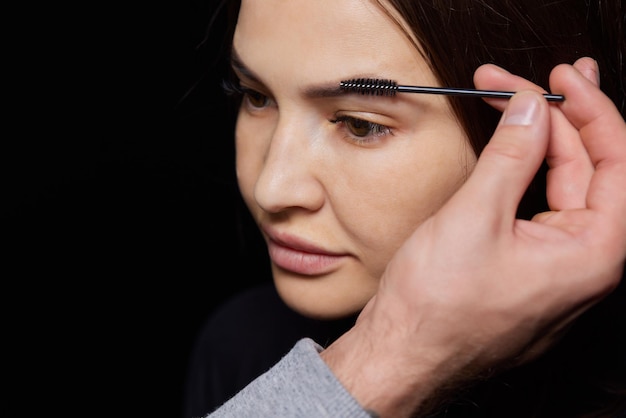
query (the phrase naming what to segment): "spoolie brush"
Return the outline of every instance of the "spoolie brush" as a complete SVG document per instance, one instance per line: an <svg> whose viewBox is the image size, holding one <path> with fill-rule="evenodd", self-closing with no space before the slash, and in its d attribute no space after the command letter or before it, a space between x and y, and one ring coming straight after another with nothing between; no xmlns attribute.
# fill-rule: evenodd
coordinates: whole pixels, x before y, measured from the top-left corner
<svg viewBox="0 0 626 418"><path fill-rule="evenodd" d="M516 92L505 91L483 90L445 87L427 87L421 86L399 85L394 80L385 79L359 78L340 82L340 88L347 92L353 92L364 95L387 96L394 96L398 93L417 93L434 94L458 96L468 96L494 98L511 98ZM542 94L547 101L557 101L561 102L565 99L563 95L551 94Z"/></svg>

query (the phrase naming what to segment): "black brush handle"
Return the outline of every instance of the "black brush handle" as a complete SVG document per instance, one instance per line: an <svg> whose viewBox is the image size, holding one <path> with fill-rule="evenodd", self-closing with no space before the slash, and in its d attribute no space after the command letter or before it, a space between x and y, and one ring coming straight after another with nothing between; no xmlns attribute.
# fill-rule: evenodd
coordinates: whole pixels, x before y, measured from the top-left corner
<svg viewBox="0 0 626 418"><path fill-rule="evenodd" d="M493 98L511 98L516 92L505 91L483 90L469 89L442 87L429 87L417 86L399 85L395 87L396 92L418 93L435 94L459 96L469 96ZM543 94L543 97L548 101L557 101L561 102L564 101L564 96L555 94Z"/></svg>

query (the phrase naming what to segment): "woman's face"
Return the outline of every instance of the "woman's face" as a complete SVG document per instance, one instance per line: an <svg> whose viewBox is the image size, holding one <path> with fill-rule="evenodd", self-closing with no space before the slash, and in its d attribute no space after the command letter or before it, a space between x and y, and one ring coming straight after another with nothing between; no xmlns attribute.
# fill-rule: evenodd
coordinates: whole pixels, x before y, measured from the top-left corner
<svg viewBox="0 0 626 418"><path fill-rule="evenodd" d="M401 29L371 0L243 0L234 37L234 68L246 93L239 112L236 131L236 160L238 180L244 198L268 245L274 279L279 293L288 305L305 315L321 318L333 318L357 312L375 294L379 279L392 255L417 226L438 209L464 181L477 160L443 95L400 94L395 97L369 96L342 93L337 89L341 80L363 77L394 79L400 84L437 85L435 76Z"/></svg>

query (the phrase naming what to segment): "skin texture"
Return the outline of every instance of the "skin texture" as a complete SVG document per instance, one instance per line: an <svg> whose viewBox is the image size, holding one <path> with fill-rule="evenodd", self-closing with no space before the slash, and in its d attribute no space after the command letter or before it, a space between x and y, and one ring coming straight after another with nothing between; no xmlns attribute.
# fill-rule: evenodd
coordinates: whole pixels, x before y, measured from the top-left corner
<svg viewBox="0 0 626 418"><path fill-rule="evenodd" d="M399 27L373 2L354 0L338 2L330 0L269 0L242 2L233 45L238 61L235 68L242 87L254 91L243 98L236 129L237 173L241 192L268 245L275 284L283 300L295 310L312 317L331 318L352 314L363 308L377 291L381 276L393 254L419 225L439 209L464 182L477 160L443 96L407 94L389 98L351 94L329 97L308 97L305 92L313 86L337 87L341 80L362 77L393 79L402 84L437 86L433 73ZM368 130L351 120L334 122L346 116L386 126L382 130L364 137L354 135Z"/></svg>

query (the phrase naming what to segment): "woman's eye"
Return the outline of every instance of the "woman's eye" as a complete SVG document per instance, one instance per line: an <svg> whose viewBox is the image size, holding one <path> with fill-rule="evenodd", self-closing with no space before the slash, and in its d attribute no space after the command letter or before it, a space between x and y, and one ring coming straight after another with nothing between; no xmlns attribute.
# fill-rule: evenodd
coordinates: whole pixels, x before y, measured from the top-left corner
<svg viewBox="0 0 626 418"><path fill-rule="evenodd" d="M224 80L222 85L226 94L246 101L252 108L263 108L270 105L271 100L268 96L253 89L239 85L239 82L235 82L231 80Z"/></svg>
<svg viewBox="0 0 626 418"><path fill-rule="evenodd" d="M258 108L262 108L268 106L269 102L269 98L265 95L257 91L250 89L243 88L243 93L244 91L245 98L252 107Z"/></svg>
<svg viewBox="0 0 626 418"><path fill-rule="evenodd" d="M389 127L379 124L350 116L340 116L331 121L331 123L340 123L344 125L351 135L360 139L362 139L371 136L377 137L389 134L391 131Z"/></svg>

